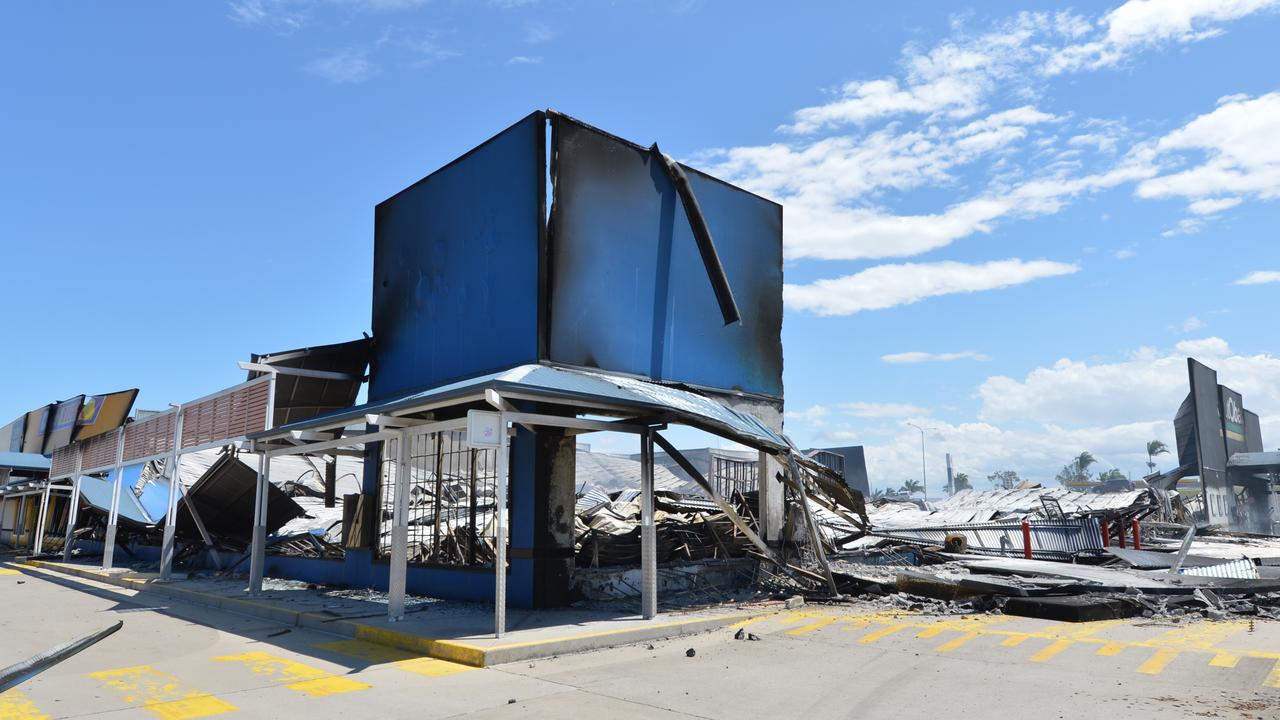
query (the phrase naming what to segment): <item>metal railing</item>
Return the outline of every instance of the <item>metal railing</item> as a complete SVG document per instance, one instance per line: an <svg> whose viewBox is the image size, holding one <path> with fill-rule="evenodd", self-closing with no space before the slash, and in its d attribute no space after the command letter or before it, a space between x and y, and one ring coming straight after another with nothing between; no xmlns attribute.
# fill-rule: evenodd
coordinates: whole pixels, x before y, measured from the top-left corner
<svg viewBox="0 0 1280 720"><path fill-rule="evenodd" d="M875 529L870 534L875 536L915 544L944 546L948 537L959 535L964 537L969 552L1025 558L1026 547L1022 521L1015 520L908 528ZM1093 517L1053 520L1030 520L1028 524L1032 559L1067 560L1080 555L1103 555L1104 550L1099 519Z"/></svg>
<svg viewBox="0 0 1280 720"><path fill-rule="evenodd" d="M712 464L711 483L722 498L735 498L738 492L744 494L758 490L758 462L753 460L740 460L712 455Z"/></svg>
<svg viewBox="0 0 1280 720"><path fill-rule="evenodd" d="M494 559L497 451L467 447L465 431L413 434L409 441L408 552L407 563L464 566L491 566ZM379 487L379 522L378 555L385 560L391 553L393 513L396 482L396 457L386 455L388 442L384 446Z"/></svg>

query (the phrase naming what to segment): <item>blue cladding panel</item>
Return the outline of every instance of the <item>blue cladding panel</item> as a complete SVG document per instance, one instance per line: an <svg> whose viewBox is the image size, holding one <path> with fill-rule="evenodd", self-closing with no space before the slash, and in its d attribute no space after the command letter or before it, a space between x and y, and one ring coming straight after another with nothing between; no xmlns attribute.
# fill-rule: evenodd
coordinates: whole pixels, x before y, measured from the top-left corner
<svg viewBox="0 0 1280 720"><path fill-rule="evenodd" d="M538 359L539 253L545 185L545 117L536 112L459 159L379 205L375 214L375 250L372 329L376 341L368 399L375 401L408 389L426 387Z"/></svg>
<svg viewBox="0 0 1280 720"><path fill-rule="evenodd" d="M647 151L561 117L555 117L557 195L553 217L549 358L554 361L721 389L745 391L775 397L782 397L782 207L686 167L686 172L710 230L742 316L742 324L725 326L682 205L661 164Z"/></svg>

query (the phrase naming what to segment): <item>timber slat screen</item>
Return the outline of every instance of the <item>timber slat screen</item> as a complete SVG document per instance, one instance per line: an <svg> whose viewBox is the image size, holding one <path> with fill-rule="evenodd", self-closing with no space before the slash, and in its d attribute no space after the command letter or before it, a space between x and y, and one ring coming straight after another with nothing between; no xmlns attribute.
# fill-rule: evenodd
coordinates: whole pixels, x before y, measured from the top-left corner
<svg viewBox="0 0 1280 720"><path fill-rule="evenodd" d="M460 566L492 566L496 531L493 523L496 497L496 450L467 447L465 431L414 434L410 439L409 465L410 487L407 518L409 563ZM388 456L385 444L379 492L380 517L379 522L378 555L383 560L390 556L396 474L394 457ZM443 509L438 512L438 497Z"/></svg>
<svg viewBox="0 0 1280 720"><path fill-rule="evenodd" d="M125 461L165 454L172 450L176 413L171 411L143 419L125 426L125 443L123 457Z"/></svg>
<svg viewBox="0 0 1280 720"><path fill-rule="evenodd" d="M85 471L107 468L114 464L118 446L120 430L93 437L81 443L81 468Z"/></svg>
<svg viewBox="0 0 1280 720"><path fill-rule="evenodd" d="M69 445L58 449L54 452L51 461L50 478L58 478L68 476L74 473L79 448L74 445Z"/></svg>
<svg viewBox="0 0 1280 720"><path fill-rule="evenodd" d="M183 416L182 448L189 448L231 438L240 437L262 430L265 426L270 389L269 378L265 376L235 390L183 407Z"/></svg>

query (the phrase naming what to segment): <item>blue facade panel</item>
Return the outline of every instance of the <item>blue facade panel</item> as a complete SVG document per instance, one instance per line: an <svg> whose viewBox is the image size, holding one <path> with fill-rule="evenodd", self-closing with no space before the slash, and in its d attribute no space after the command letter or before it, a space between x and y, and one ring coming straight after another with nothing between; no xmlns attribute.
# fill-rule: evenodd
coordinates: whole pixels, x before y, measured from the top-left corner
<svg viewBox="0 0 1280 720"><path fill-rule="evenodd" d="M558 115L553 118L556 195L551 222L549 359L555 362L622 372L655 379L782 398L782 206L688 168L684 169L704 216L742 316L742 322L726 327L678 194L660 162L650 151Z"/></svg>
<svg viewBox="0 0 1280 720"><path fill-rule="evenodd" d="M545 115L535 112L457 160L378 205L375 212L375 247L372 327L375 343L368 397L373 402L409 389L426 387L538 359L540 250L545 190Z"/></svg>

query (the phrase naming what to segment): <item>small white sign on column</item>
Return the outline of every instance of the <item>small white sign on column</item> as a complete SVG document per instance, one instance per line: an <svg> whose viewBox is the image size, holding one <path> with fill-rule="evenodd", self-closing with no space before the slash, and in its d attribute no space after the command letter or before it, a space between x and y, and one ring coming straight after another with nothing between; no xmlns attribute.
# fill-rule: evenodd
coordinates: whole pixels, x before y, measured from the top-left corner
<svg viewBox="0 0 1280 720"><path fill-rule="evenodd" d="M467 442L470 447L477 448L500 448L503 432L501 414L497 412L474 410L469 410L467 416Z"/></svg>

